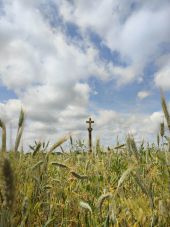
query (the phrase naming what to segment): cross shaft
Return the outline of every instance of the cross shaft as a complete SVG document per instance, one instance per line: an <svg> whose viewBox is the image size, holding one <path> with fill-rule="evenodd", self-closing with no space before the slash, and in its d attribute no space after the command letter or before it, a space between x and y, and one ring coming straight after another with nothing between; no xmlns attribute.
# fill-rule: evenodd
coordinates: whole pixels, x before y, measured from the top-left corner
<svg viewBox="0 0 170 227"><path fill-rule="evenodd" d="M88 124L89 124L88 130L89 134L89 151L91 154L92 150L92 129L93 131L92 127L92 123L94 123L94 122L90 117L88 121L85 122Z"/></svg>

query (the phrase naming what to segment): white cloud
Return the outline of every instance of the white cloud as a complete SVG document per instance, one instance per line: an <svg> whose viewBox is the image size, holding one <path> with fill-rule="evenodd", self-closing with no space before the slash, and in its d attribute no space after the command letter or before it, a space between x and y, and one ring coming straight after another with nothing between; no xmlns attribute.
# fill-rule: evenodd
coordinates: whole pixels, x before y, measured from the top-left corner
<svg viewBox="0 0 170 227"><path fill-rule="evenodd" d="M95 116L96 120L96 127L101 128L103 129L105 126L108 127L108 125L114 121L117 117L117 113L115 111L109 110L100 110L99 109L98 114L99 115Z"/></svg>
<svg viewBox="0 0 170 227"><path fill-rule="evenodd" d="M16 89L24 86L24 82L28 86L34 83L57 83L76 80L87 76L90 74L95 74L101 76L109 74L105 68L107 66L98 59L98 50L90 44L83 51L79 46L72 43L70 41L60 30L53 30L49 24L45 20L39 11L34 8L29 7L28 9L19 1L14 1L6 6L6 13L0 20L0 24L1 38L0 42L4 48L1 52L1 81L8 86ZM20 77L20 81L16 79Z"/></svg>
<svg viewBox="0 0 170 227"><path fill-rule="evenodd" d="M88 0L84 2L80 1L59 1L58 6L60 13L65 20L77 24L82 32L86 34L87 30L89 29L97 33L102 38L102 42L106 44L111 50L119 52L126 63L131 66L123 68L125 67L119 69L119 73L113 73L113 77L117 80L119 85L128 83L142 77L144 69L151 61L155 62L163 55L160 44L169 42L170 33L169 22L170 6L167 0L163 1L134 1L130 0L121 2L117 0L113 1L109 0L93 1Z"/></svg>
<svg viewBox="0 0 170 227"><path fill-rule="evenodd" d="M138 141L142 141L144 138L146 143L149 140L154 140L159 130L159 126L162 119L162 113L160 112L154 112L151 114L143 114L135 113L137 114L131 113L124 113L107 110L98 110L98 114L94 115L92 119L95 119L95 124L93 125L95 138L96 137L100 137L103 144L108 145L112 145L116 142L117 135L121 140L123 143L128 133L132 133L136 139Z"/></svg>
<svg viewBox="0 0 170 227"><path fill-rule="evenodd" d="M162 113L160 112L155 112L151 114L151 115L144 119L142 129L142 131L152 134L154 131L155 133L155 137L156 135L156 133L159 132L159 126L162 119Z"/></svg>
<svg viewBox="0 0 170 227"><path fill-rule="evenodd" d="M160 71L156 73L155 78L155 84L159 87L163 88L165 90L170 90L170 66L168 65L167 65L161 69L160 70Z"/></svg>
<svg viewBox="0 0 170 227"><path fill-rule="evenodd" d="M137 94L138 98L141 99L141 100L146 98L152 94L148 91L144 91L146 90L142 91L139 91Z"/></svg>
<svg viewBox="0 0 170 227"><path fill-rule="evenodd" d="M0 119L4 120L6 123L10 122L14 122L12 123L16 124L16 120L19 114L19 112L22 106L21 101L16 99L11 99L9 100L5 103L0 103Z"/></svg>
<svg viewBox="0 0 170 227"><path fill-rule="evenodd" d="M120 86L125 85L129 83L134 81L136 79L136 75L137 71L136 69L130 66L123 68L125 67L114 66L116 67L112 67L112 72L114 76L114 77L117 81L117 85ZM138 81L140 78L139 76Z"/></svg>

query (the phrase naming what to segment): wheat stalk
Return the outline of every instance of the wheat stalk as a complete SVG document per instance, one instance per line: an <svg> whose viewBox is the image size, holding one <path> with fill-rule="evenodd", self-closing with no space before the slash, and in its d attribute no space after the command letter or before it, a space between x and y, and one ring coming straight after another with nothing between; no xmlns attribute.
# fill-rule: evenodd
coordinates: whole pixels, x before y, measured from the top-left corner
<svg viewBox="0 0 170 227"><path fill-rule="evenodd" d="M126 142L128 150L130 154L134 154L135 157L136 159L138 163L140 159L137 147L133 136L129 135L128 136Z"/></svg>
<svg viewBox="0 0 170 227"><path fill-rule="evenodd" d="M160 137L158 133L157 136L157 144L159 148L160 142Z"/></svg>
<svg viewBox="0 0 170 227"><path fill-rule="evenodd" d="M1 149L4 153L6 150L6 127L4 122L0 119L0 126L2 129L2 147Z"/></svg>
<svg viewBox="0 0 170 227"><path fill-rule="evenodd" d="M112 194L109 192L105 194L102 194L99 198L97 202L97 206L99 209L101 214L102 210L102 206L105 200L111 198L112 198Z"/></svg>
<svg viewBox="0 0 170 227"><path fill-rule="evenodd" d="M92 209L88 203L81 201L80 202L80 206L86 210L90 211L90 213L92 213Z"/></svg>
<svg viewBox="0 0 170 227"><path fill-rule="evenodd" d="M164 127L164 122L161 122L160 125L160 134L162 138L164 135L165 130Z"/></svg>
<svg viewBox="0 0 170 227"><path fill-rule="evenodd" d="M81 175L73 171L70 171L71 174L75 177L79 179L85 180L83 179L88 179L88 176L84 175Z"/></svg>
<svg viewBox="0 0 170 227"><path fill-rule="evenodd" d="M21 127L18 131L15 143L14 151L17 152L18 151L18 147L19 147L22 135L23 131L23 127Z"/></svg>
<svg viewBox="0 0 170 227"><path fill-rule="evenodd" d="M9 159L5 158L4 158L2 167L2 171L3 183L4 181L3 185L3 189L4 205L5 207L10 209L11 210L13 206L14 200L15 191L14 184L14 180L13 171L11 167L11 165Z"/></svg>
<svg viewBox="0 0 170 227"><path fill-rule="evenodd" d="M162 90L161 92L161 99L162 109L164 113L165 118L168 126L169 132L170 130L170 117L168 109L166 102L166 100L164 96Z"/></svg>
<svg viewBox="0 0 170 227"><path fill-rule="evenodd" d="M20 143L24 128L24 123L25 115L23 109L21 109L19 119L18 125L18 129L15 143L14 151L17 152L18 150L19 145Z"/></svg>
<svg viewBox="0 0 170 227"><path fill-rule="evenodd" d="M52 145L52 146L49 151L49 153L50 153L55 150L55 149L59 147L65 142L68 140L69 136L64 136L66 137L61 137L63 138L59 139L59 141Z"/></svg>
<svg viewBox="0 0 170 227"><path fill-rule="evenodd" d="M62 168L69 169L69 167L61 163L56 162L52 162L49 164L55 165Z"/></svg>

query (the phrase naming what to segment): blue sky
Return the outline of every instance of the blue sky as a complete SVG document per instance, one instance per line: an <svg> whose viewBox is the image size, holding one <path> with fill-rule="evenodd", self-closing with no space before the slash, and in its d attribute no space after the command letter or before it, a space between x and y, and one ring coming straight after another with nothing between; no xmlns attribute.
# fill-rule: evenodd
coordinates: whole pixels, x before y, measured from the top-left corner
<svg viewBox="0 0 170 227"><path fill-rule="evenodd" d="M17 98L17 97L13 91L8 89L4 86L1 84L0 87L0 91L1 95L0 98L0 102L4 103L10 99L14 99Z"/></svg>
<svg viewBox="0 0 170 227"><path fill-rule="evenodd" d="M86 132L85 120L91 115L95 120L94 131L95 137L100 137L104 143L112 144L117 135L124 136L129 132L133 133L137 140L154 137L158 130L158 125L162 118L159 89L160 87L164 90L167 100L170 101L170 29L169 22L170 4L168 0L145 1L139 0L119 0L70 1L52 0L48 1L0 0L0 45L1 49L0 58L0 115L8 124L13 118L13 128L16 128L17 120L17 115L22 105L27 113L27 125L24 139L28 143L33 139L44 139L48 138L55 139L56 135L64 134L70 131L77 136L84 137Z"/></svg>

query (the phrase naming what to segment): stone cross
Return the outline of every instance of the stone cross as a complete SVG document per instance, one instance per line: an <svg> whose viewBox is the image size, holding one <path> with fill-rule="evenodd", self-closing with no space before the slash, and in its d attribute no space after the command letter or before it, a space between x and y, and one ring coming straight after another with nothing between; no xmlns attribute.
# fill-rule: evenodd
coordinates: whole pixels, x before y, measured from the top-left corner
<svg viewBox="0 0 170 227"><path fill-rule="evenodd" d="M89 120L85 122L89 124L88 130L89 134L89 152L92 152L92 130L93 130L91 126L93 125L91 124L95 122L91 120L93 119L89 118Z"/></svg>

